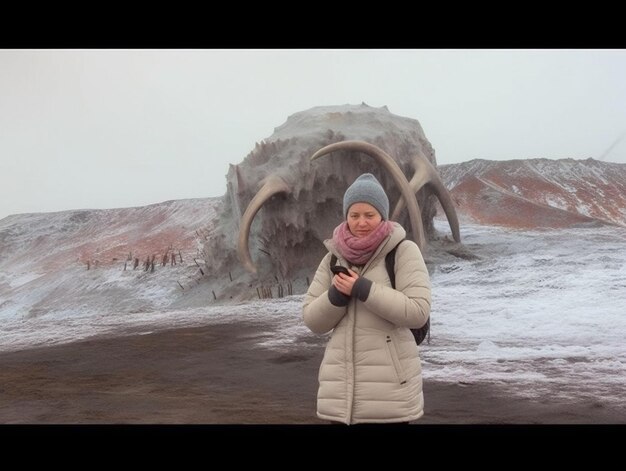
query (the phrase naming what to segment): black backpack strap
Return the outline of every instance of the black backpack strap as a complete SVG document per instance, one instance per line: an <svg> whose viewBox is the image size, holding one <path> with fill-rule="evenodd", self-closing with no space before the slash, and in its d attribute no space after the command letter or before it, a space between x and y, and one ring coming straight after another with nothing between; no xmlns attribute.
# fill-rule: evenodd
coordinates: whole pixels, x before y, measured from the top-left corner
<svg viewBox="0 0 626 471"><path fill-rule="evenodd" d="M395 290L395 257L398 246L407 239L403 239L386 255L385 259L385 263L386 267L392 286ZM414 329L410 329L416 341L417 345L420 345L427 336L428 340L428 344L430 344L430 316L426 323L422 327Z"/></svg>
<svg viewBox="0 0 626 471"><path fill-rule="evenodd" d="M334 254L332 254L330 261L330 266L332 267L336 265L337 261L337 256Z"/></svg>
<svg viewBox="0 0 626 471"><path fill-rule="evenodd" d="M396 289L395 288L395 257L398 246L407 239L403 239L386 255L385 260L385 264L391 284L392 288Z"/></svg>

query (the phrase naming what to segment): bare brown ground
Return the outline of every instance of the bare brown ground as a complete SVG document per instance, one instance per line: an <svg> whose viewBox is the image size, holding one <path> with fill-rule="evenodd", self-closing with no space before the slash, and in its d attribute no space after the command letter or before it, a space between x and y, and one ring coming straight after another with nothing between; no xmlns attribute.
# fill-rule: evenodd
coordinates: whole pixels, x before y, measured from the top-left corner
<svg viewBox="0 0 626 471"><path fill-rule="evenodd" d="M0 354L0 423L59 424L156 424L323 424L315 415L315 398L317 387L317 369L321 360L323 347L303 349L301 354L283 353L256 346L255 340L263 331L261 324L239 323L170 330L144 335L94 339L62 345ZM426 414L417 424L550 423L626 423L626 410L610 410L596 402L559 403L513 398L491 386L483 384L465 385L425 381Z"/></svg>

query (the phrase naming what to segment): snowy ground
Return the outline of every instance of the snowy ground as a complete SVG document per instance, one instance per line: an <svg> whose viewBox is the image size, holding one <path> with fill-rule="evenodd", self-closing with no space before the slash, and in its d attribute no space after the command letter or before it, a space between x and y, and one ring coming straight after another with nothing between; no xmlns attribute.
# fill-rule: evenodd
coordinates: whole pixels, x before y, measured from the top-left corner
<svg viewBox="0 0 626 471"><path fill-rule="evenodd" d="M565 397L598 396L622 402L626 387L626 345L623 340L626 330L626 229L613 227L548 231L517 231L465 224L462 230L463 242L484 259L442 265L433 276L432 344L423 349L426 375L433 379L468 381L491 381L511 385L517 394L528 396L548 393Z"/></svg>
<svg viewBox="0 0 626 471"><path fill-rule="evenodd" d="M432 277L433 288L432 335L431 343L422 347L424 378L455 382L494 382L511 389L511 393L527 396L552 395L566 398L601 397L605 400L621 402L626 389L626 229L613 227L541 231L519 231L468 224L462 226L463 242L481 259L475 260L458 260L438 266ZM150 332L166 328L182 327L257 319L268 326L267 334L258 337L261 346L278 350L317 348L326 338L312 335L301 322L302 294L279 299L176 310L165 309L116 313L105 308L101 311L68 309L55 310L28 317L0 307L0 352L68 342L96 335L121 335ZM436 221L436 228L447 231L445 222Z"/></svg>

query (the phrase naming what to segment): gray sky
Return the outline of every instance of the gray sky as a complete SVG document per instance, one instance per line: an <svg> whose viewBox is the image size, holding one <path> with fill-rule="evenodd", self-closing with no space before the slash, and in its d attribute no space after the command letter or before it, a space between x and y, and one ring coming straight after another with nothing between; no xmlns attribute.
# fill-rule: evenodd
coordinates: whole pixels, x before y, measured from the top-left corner
<svg viewBox="0 0 626 471"><path fill-rule="evenodd" d="M365 103L375 107L386 105L393 114L418 119L435 150L438 164L461 162L477 158L502 160L520 158L601 158L626 131L626 50L293 50L0 50L0 219L10 214L86 208L109 208L145 205L175 199L224 195L228 164L241 162L257 142L269 136L292 114L315 106ZM603 160L626 163L626 138L613 147Z"/></svg>

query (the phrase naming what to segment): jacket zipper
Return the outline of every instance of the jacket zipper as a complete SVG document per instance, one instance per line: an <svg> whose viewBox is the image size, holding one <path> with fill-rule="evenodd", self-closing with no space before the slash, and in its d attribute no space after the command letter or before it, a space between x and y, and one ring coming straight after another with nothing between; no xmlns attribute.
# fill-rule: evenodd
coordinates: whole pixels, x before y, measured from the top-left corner
<svg viewBox="0 0 626 471"><path fill-rule="evenodd" d="M348 387L349 395L348 393L347 416L347 424L351 424L354 404L354 394L355 386L354 382L355 368L355 336L357 301L352 300L353 306L353 314L351 334L352 334L351 342L352 349L349 367L349 376L348 381L350 381ZM374 260L380 253L390 240L390 236L385 243L380 246L367 263L361 270L352 270L357 272L361 276L367 270ZM352 266L347 261L346 259L346 266Z"/></svg>
<svg viewBox="0 0 626 471"><path fill-rule="evenodd" d="M349 393L348 398L349 402L347 410L347 423L351 424L352 420L353 410L354 404L355 378L355 337L356 315L356 303L357 302L353 301L353 314L351 334L351 356L349 366L349 374L347 379L349 383L348 385Z"/></svg>
<svg viewBox="0 0 626 471"><path fill-rule="evenodd" d="M390 335L386 335L386 341L387 347L389 351L399 384L406 384L406 379L404 375L403 369L400 363L395 346Z"/></svg>

